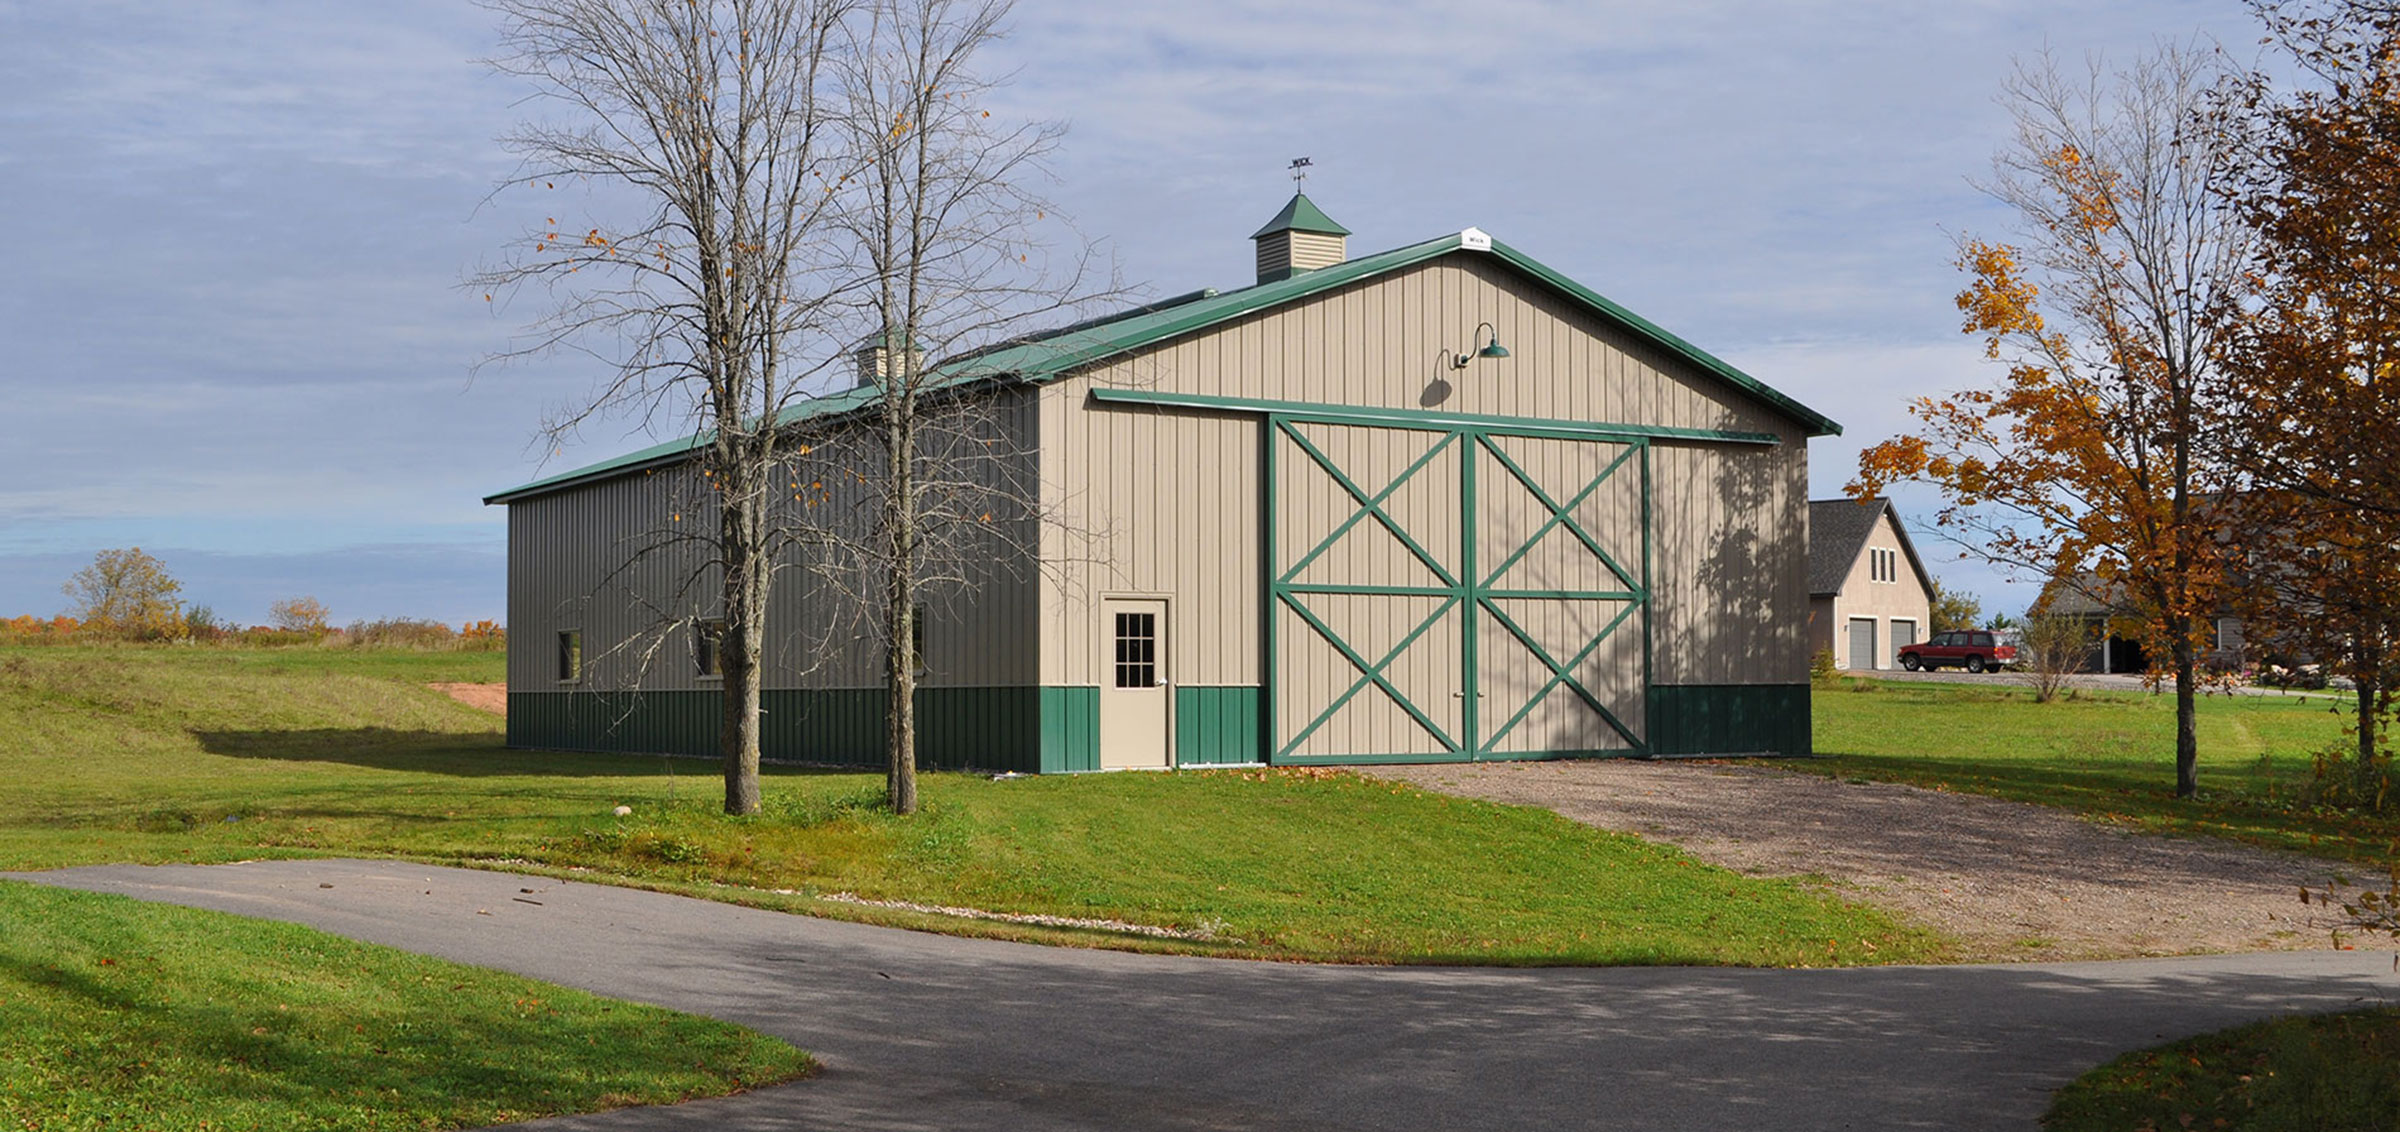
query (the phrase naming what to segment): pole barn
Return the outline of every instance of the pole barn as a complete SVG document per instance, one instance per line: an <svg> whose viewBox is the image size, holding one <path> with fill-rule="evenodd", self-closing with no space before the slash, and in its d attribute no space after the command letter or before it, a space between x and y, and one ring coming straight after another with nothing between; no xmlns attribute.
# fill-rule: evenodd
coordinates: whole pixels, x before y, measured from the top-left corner
<svg viewBox="0 0 2400 1132"><path fill-rule="evenodd" d="M1299 194L1257 236L1258 283L1232 292L1203 291L938 365L998 430L1008 472L1039 488L1015 552L925 612L919 760L928 767L1052 773L1110 769L1809 752L1806 441L1840 431L1832 421L1476 229L1350 260L1344 230ZM509 507L510 746L715 755L719 719L702 570L665 552L637 563L631 550L690 498L694 437L490 496ZM772 760L882 765L877 643L837 632L843 587L779 584L771 612L764 752ZM793 412L795 427L840 420L872 403L871 364L859 389L830 394Z"/></svg>

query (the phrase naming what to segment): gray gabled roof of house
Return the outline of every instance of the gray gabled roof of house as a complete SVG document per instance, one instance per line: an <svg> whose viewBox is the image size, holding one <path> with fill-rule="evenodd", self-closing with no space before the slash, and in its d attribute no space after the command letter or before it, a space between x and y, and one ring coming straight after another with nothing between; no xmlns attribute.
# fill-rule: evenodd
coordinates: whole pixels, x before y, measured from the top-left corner
<svg viewBox="0 0 2400 1132"><path fill-rule="evenodd" d="M1471 229L1230 292L1205 291L972 352L937 364L928 376L940 386L963 387L993 383L1045 383L1063 378L1087 365L1143 349L1217 325L1464 250L1491 255L1640 340L1721 381L1802 426L1809 436L1839 435L1840 424L1502 242ZM658 445L597 464L536 480L486 497L485 504L505 503L644 469L682 462L711 440L705 433ZM790 423L870 409L878 394L872 388L853 388L824 395L784 409L779 417Z"/></svg>
<svg viewBox="0 0 2400 1132"><path fill-rule="evenodd" d="M2114 617L2127 612L2120 584L2100 577L2097 573L2086 571L2061 580L2054 580L2044 585L2036 605L2045 613L2066 616L2091 617L2099 616Z"/></svg>
<svg viewBox="0 0 2400 1132"><path fill-rule="evenodd" d="M1811 597L1834 595L1840 593L1869 537L1887 513L1891 514L1903 552L1930 595L1934 583L1914 548L1906 528L1887 499L1879 497L1863 501L1845 498L1809 502L1808 578Z"/></svg>

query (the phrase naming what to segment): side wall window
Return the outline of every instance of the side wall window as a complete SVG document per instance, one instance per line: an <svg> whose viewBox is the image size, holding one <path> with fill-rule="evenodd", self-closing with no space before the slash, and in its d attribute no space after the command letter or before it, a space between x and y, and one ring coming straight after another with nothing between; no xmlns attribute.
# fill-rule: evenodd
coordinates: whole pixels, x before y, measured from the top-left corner
<svg viewBox="0 0 2400 1132"><path fill-rule="evenodd" d="M558 680L562 682L576 682L582 679L582 633L578 630L560 631L557 636L558 649L557 654Z"/></svg>
<svg viewBox="0 0 2400 1132"><path fill-rule="evenodd" d="M697 674L704 677L722 676L722 647L727 625L723 620L711 619L694 622L694 655Z"/></svg>

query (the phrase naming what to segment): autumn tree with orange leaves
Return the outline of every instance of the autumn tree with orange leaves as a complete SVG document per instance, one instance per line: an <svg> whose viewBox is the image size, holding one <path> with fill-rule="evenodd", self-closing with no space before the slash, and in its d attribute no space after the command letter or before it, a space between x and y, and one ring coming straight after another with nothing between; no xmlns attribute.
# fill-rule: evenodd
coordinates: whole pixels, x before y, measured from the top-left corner
<svg viewBox="0 0 2400 1132"><path fill-rule="evenodd" d="M2204 502L2227 485L2221 452L2220 356L2229 312L2239 306L2250 239L2226 193L2240 150L2222 126L2234 77L2211 50L2169 43L2121 71L2094 65L2072 77L2048 57L2020 66L2003 92L2017 129L1984 189L2015 212L2020 227L2014 242L1962 238L1959 265L1972 278L1957 300L1966 331L2008 368L1996 386L1919 399L1910 407L1918 428L1866 449L1850 492L1865 499L1903 480L1930 484L1944 495L1938 521L1963 547L2018 575L2085 590L2113 607L2155 656L2168 657L2177 697L2176 794L2197 794L2196 698L2201 637L2223 598L2223 542Z"/></svg>
<svg viewBox="0 0 2400 1132"><path fill-rule="evenodd" d="M76 574L61 588L73 600L73 613L84 629L130 637L156 639L177 636L183 621L180 584L158 559L136 547L101 550L91 564Z"/></svg>
<svg viewBox="0 0 2400 1132"><path fill-rule="evenodd" d="M2355 683L2356 770L2361 798L2373 798L2383 762L2380 722L2390 713L2400 635L2400 12L2388 3L2333 0L2327 3L2254 4L2274 43L2297 65L2300 88L2280 94L2258 77L2247 100L2258 145L2239 199L2256 232L2261 298L2228 358L2241 408L2231 435L2236 462L2257 488L2241 498L2255 610L2253 636L2321 662Z"/></svg>

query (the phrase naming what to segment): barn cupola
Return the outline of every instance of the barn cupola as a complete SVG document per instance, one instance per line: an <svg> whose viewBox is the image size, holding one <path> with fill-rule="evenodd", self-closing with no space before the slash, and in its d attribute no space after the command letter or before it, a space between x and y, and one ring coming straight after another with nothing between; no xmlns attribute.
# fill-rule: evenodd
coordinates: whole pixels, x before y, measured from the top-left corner
<svg viewBox="0 0 2400 1132"><path fill-rule="evenodd" d="M1350 231L1335 222L1302 193L1297 192L1281 211L1252 237L1256 245L1257 279L1261 284L1285 279L1297 274L1343 263L1346 258L1346 239Z"/></svg>

